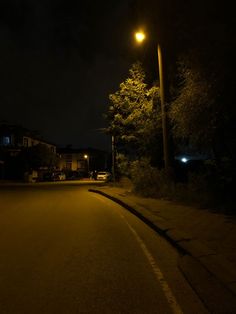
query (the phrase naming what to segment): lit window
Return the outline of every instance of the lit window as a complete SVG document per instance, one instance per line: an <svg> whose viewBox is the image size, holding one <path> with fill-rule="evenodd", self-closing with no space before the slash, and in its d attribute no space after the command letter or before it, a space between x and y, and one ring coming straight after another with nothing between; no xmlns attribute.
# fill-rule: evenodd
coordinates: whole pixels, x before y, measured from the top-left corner
<svg viewBox="0 0 236 314"><path fill-rule="evenodd" d="M4 136L3 139L3 145L9 145L10 143L10 136Z"/></svg>

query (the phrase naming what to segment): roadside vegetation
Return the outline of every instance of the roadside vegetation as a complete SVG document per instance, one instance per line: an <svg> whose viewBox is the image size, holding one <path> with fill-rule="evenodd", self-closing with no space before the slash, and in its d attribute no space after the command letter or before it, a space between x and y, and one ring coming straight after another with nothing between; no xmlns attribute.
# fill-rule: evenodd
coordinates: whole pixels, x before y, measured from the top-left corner
<svg viewBox="0 0 236 314"><path fill-rule="evenodd" d="M189 53L178 60L175 76L175 85L169 98L168 109L171 155L171 172L165 172L163 161L162 132L159 87L156 83L151 85L146 83L144 70L140 62L133 64L129 72L128 78L120 84L118 91L113 94L109 95L109 106L106 118L108 123L107 132L115 138L116 170L118 178L124 176L128 177L132 181L134 192L147 197L165 198L207 207L231 213L233 212L233 197L235 173L235 115L233 86L226 66L216 65L216 60L207 55L203 55L201 50L198 55ZM194 160L190 160L186 163L182 163L175 158L181 153L204 157Z"/></svg>

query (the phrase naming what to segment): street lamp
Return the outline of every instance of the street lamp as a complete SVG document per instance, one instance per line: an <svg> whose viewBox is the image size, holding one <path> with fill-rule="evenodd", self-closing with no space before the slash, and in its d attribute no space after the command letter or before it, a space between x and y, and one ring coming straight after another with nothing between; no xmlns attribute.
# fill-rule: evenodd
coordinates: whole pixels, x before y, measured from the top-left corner
<svg viewBox="0 0 236 314"><path fill-rule="evenodd" d="M88 160L87 161L87 170L89 175L89 155L85 154L84 157L84 159Z"/></svg>
<svg viewBox="0 0 236 314"><path fill-rule="evenodd" d="M137 32L135 34L135 38L138 43L142 43L143 41L144 39L145 41L146 36L144 32L142 31Z"/></svg>
<svg viewBox="0 0 236 314"><path fill-rule="evenodd" d="M160 91L161 107L162 125L163 145L163 155L164 160L165 170L169 171L169 155L168 138L167 121L165 103L165 93L164 84L163 67L163 63L162 50L160 45L158 42L157 46L158 64L159 73ZM140 44L145 40L146 36L144 32L143 31L139 31L135 33L135 37L136 41Z"/></svg>

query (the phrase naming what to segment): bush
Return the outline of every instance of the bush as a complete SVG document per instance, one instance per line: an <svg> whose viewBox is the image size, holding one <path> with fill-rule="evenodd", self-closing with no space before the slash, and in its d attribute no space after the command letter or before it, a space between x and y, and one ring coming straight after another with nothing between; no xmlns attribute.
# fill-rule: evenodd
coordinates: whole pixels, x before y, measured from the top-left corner
<svg viewBox="0 0 236 314"><path fill-rule="evenodd" d="M194 205L209 208L227 213L233 214L234 205L234 184L233 186L234 171L227 166L220 168L212 161L208 161L203 164L197 169L193 169L188 174L187 180L182 182L175 182L173 178L167 176L164 169L159 169L151 166L149 159L143 158L143 159L130 162L130 175L133 186L133 191L138 194L145 197L161 198L165 198L170 200L179 201L186 204ZM231 172L226 170L231 169Z"/></svg>
<svg viewBox="0 0 236 314"><path fill-rule="evenodd" d="M143 158L144 159L133 161L131 164L130 171L131 175L131 179L134 187L134 191L139 194L146 197L166 197L171 195L173 191L173 185L166 175L164 170L159 170L151 166L149 159Z"/></svg>
<svg viewBox="0 0 236 314"><path fill-rule="evenodd" d="M128 158L123 154L119 153L116 157L117 172L118 177L126 176L126 177L130 178L130 162Z"/></svg>

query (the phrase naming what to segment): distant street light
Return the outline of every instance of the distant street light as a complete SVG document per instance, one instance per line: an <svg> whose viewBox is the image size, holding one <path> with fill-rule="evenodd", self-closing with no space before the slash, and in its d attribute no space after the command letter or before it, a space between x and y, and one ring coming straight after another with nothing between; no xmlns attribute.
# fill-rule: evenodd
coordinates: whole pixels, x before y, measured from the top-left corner
<svg viewBox="0 0 236 314"><path fill-rule="evenodd" d="M158 42L157 49L159 74L160 88L161 108L162 118L163 148L163 155L165 168L168 172L170 166L169 161L169 152L168 141L167 120L166 116L165 99L164 79L163 72L163 63L162 52L160 44ZM140 31L135 33L135 38L138 43L142 43L145 40L146 36L144 32Z"/></svg>
<svg viewBox="0 0 236 314"><path fill-rule="evenodd" d="M89 155L85 154L84 157L84 159L88 160L87 161L87 170L89 175Z"/></svg>

